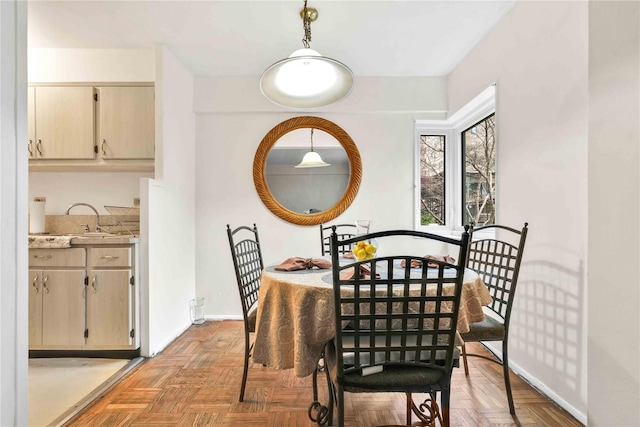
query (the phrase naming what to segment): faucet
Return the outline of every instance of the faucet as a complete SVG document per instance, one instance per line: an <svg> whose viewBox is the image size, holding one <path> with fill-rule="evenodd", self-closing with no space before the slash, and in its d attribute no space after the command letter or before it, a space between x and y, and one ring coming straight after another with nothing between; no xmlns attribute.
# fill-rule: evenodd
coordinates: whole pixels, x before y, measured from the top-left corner
<svg viewBox="0 0 640 427"><path fill-rule="evenodd" d="M87 207L91 209L95 212L97 218L96 227L96 231L102 231L102 229L100 223L100 217L98 212L96 208L91 205L87 203L75 203L68 207L66 214L68 216L72 208L79 206L83 206ZM90 230L87 224L85 227L85 231L90 231Z"/></svg>

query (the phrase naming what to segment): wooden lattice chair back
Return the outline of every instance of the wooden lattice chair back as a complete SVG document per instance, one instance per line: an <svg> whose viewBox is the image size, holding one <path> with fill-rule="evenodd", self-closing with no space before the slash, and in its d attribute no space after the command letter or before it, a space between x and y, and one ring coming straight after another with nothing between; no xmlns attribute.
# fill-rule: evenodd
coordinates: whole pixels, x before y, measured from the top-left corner
<svg viewBox="0 0 640 427"><path fill-rule="evenodd" d="M257 227L253 223L253 227L241 226L233 230L227 224L227 232L242 307L245 333L245 352L244 371L239 400L243 402L248 370L248 364L254 344L250 341L250 333L255 332L257 308L260 286L261 274L264 267L262 254Z"/></svg>
<svg viewBox="0 0 640 427"><path fill-rule="evenodd" d="M332 257L332 274L336 320L336 337L328 346L326 356L331 376L337 389L338 411L338 425L342 427L344 420L344 392L408 392L411 407L415 407L410 393L429 393L430 410L440 413L434 398L436 392L441 392L442 416L448 424L450 378L454 360L456 331L462 290L468 239L467 232L458 240L411 230L395 230L378 232L343 240L335 233L331 235ZM453 264L413 255L391 255L385 249L385 256L345 264L340 258L340 246L352 246L361 240L381 242L379 246L389 248L388 241L399 236L410 236L418 246L429 240L447 243L457 249L457 263ZM362 375L370 369L381 369L373 375ZM407 410L407 424L412 415Z"/></svg>

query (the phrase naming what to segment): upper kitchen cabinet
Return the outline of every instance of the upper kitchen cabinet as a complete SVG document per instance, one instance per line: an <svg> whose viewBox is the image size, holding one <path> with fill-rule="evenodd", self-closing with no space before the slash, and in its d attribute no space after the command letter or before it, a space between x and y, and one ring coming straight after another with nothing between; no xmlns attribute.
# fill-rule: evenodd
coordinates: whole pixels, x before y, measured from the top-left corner
<svg viewBox="0 0 640 427"><path fill-rule="evenodd" d="M28 89L28 136L29 170L33 172L119 171L128 172L134 171L149 172L154 170L155 138L155 91L153 83L67 83L61 84L31 83Z"/></svg>
<svg viewBox="0 0 640 427"><path fill-rule="evenodd" d="M99 155L103 160L116 159L153 159L155 145L154 112L154 87L98 87L96 90L98 99L97 106L97 115L98 149Z"/></svg>
<svg viewBox="0 0 640 427"><path fill-rule="evenodd" d="M94 144L94 96L92 87L50 86L29 87L29 111L31 115L29 119L29 145L30 159L95 159Z"/></svg>

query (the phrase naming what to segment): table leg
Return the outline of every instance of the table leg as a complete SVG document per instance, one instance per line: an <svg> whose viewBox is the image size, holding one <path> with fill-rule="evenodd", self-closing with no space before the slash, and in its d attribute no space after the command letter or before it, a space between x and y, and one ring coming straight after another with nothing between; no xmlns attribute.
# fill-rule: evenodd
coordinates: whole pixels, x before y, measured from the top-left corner
<svg viewBox="0 0 640 427"><path fill-rule="evenodd" d="M320 358L313 373L313 402L309 405L308 414L310 420L322 426L327 425L332 426L333 410L335 399L335 391L323 358ZM324 372L326 377L328 396L328 401L326 405L322 404L319 400L318 393L318 372Z"/></svg>

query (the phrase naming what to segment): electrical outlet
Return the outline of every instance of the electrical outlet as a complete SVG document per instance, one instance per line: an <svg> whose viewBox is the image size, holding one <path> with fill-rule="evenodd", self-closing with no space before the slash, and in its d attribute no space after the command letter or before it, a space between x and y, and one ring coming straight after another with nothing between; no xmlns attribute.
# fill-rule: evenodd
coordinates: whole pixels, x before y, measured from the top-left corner
<svg viewBox="0 0 640 427"><path fill-rule="evenodd" d="M139 206L140 204L140 198L134 198L133 201L133 206Z"/></svg>

